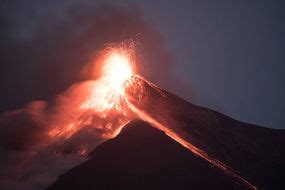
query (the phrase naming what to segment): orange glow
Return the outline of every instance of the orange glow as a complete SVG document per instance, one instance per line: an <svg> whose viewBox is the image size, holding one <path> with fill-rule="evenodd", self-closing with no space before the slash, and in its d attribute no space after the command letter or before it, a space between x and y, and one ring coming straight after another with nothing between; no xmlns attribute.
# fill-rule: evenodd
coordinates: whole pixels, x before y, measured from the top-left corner
<svg viewBox="0 0 285 190"><path fill-rule="evenodd" d="M120 102L125 93L124 90L125 90L124 86L127 80L130 79L133 73L130 60L127 54L118 50L111 50L111 52L107 52L104 60L100 63L102 66L102 75L97 81L97 85L89 98L82 104L81 108L84 109L88 108L93 109L99 112L104 112L111 109L115 109L122 112Z"/></svg>
<svg viewBox="0 0 285 190"><path fill-rule="evenodd" d="M112 52L111 55L108 56L103 66L103 74L109 81L110 79L110 84L115 88L121 88L122 86L128 78L129 79L133 74L133 73L130 62L127 56L121 53L117 52Z"/></svg>
<svg viewBox="0 0 285 190"><path fill-rule="evenodd" d="M66 100L68 106L64 106L64 113L66 109L72 113L67 116L59 117L60 121L56 122L49 132L49 135L54 138L60 138L67 139L86 126L97 129L102 131L102 138L110 138L118 134L118 131L128 122L132 119L132 115L127 108L125 102L125 86L133 74L133 66L131 50L126 47L120 46L113 48L107 48L103 50L96 61L96 65L100 65L100 69L101 76L95 80L83 83L69 90L71 92L66 96L72 97L70 101ZM66 117L70 118L66 122L61 120Z"/></svg>
<svg viewBox="0 0 285 190"><path fill-rule="evenodd" d="M121 100L122 96L124 96L124 85L127 79L129 79L132 75L132 71L130 63L127 56L120 54L116 52L112 52L104 61L102 70L103 76L97 80L97 85L90 97L82 104L81 108L84 109L88 108L93 109L99 112L103 112L114 108L118 110L120 105L119 104Z"/></svg>

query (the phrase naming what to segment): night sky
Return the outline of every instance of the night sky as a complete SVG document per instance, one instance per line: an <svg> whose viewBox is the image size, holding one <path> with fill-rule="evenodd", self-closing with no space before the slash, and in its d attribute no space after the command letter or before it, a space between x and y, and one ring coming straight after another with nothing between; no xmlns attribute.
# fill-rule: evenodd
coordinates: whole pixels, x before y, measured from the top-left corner
<svg viewBox="0 0 285 190"><path fill-rule="evenodd" d="M124 21L114 28L106 27L101 30L96 28L100 27L100 21L104 27L106 22L99 19L97 14L109 14L115 12L108 9L100 9L99 2L84 0L79 2L73 1L56 1L42 2L29 0L25 1L16 1L0 0L0 26L1 52L0 81L1 94L0 111L15 109L24 105L28 102L40 99L48 100L79 79L76 76L84 63L88 60L87 56L80 56L93 48L90 44L94 44L94 50L98 49L106 42L115 42L132 35L139 36L145 53L144 55L150 75L150 80L178 95L196 104L211 108L239 120L274 128L284 128L285 118L285 90L284 86L285 76L285 35L285 4L280 1L267 1L263 0L247 1L234 1L228 0L210 1L116 1L112 6L126 7L134 16L119 14ZM118 27L121 35L114 37ZM95 27L89 27L95 23ZM166 67L162 66L165 62Z"/></svg>

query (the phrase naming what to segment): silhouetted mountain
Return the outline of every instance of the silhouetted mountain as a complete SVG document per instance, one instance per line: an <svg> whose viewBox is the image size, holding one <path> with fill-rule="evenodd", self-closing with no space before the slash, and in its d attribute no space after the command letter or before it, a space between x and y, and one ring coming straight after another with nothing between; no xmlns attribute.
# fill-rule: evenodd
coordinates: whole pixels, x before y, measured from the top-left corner
<svg viewBox="0 0 285 190"><path fill-rule="evenodd" d="M195 156L189 151L159 130L152 127L146 123L137 121L131 123L115 138L104 143L95 149L92 153L92 158L79 166L74 168L65 174L61 176L59 180L52 186L51 190L67 189L71 190L86 189L190 189L242 189L221 171L209 166L209 164L204 160Z"/></svg>
<svg viewBox="0 0 285 190"><path fill-rule="evenodd" d="M115 138L105 142L96 148L90 155L90 160L72 169L61 176L55 184L51 186L49 190L96 189L246 189L245 185L240 185L231 177L205 160L197 156L161 131L144 122L137 121L131 123ZM285 189L285 179L284 175L285 167L284 161L285 153L283 146L285 142L285 134L284 130L269 129L237 121L220 113L194 105L174 95L167 92L140 78L134 78L143 89L141 93L136 89L129 89L129 95L133 97L131 101L138 109L142 110L157 121L188 142L207 153L210 157L220 161L235 170L241 176L260 189Z"/></svg>
<svg viewBox="0 0 285 190"><path fill-rule="evenodd" d="M129 93L133 98L132 102L135 106L149 114L153 118L184 138L184 139L205 152L212 157L224 163L237 171L243 177L258 187L269 189L285 189L285 175L283 174L285 169L285 150L284 146L285 142L285 130L271 129L238 121L215 111L209 109L194 105L164 90L157 87L140 77L134 77L135 82L140 84L144 90L139 93L137 89L130 88Z"/></svg>

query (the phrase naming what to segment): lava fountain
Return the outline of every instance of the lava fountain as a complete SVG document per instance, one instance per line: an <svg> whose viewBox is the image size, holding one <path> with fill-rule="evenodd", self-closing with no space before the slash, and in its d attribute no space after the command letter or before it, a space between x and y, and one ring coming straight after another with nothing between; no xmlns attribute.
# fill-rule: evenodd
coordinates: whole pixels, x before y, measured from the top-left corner
<svg viewBox="0 0 285 190"><path fill-rule="evenodd" d="M133 49L124 45L114 47L109 47L100 53L95 63L96 68L100 68L99 77L93 80L87 81L74 86L69 89L60 102L64 102L60 108L56 117L52 119L52 124L48 133L51 138L63 142L71 138L83 129L94 129L95 133L103 135L99 138L108 139L117 135L122 127L127 123L134 118L134 114L127 108L125 89L128 81L134 73L135 68L133 60ZM88 153L87 147L81 147L85 150L79 150L79 154Z"/></svg>

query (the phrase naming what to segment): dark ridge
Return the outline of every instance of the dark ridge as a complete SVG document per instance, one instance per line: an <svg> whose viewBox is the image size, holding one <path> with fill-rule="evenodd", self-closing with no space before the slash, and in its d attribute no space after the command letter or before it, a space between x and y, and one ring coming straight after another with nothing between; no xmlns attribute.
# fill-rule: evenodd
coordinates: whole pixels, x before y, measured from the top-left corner
<svg viewBox="0 0 285 190"><path fill-rule="evenodd" d="M212 167L205 161L197 157L182 146L167 136L162 132L146 123L141 121L135 121L128 124L122 132L115 138L105 142L96 148L91 154L91 159L60 176L57 182L50 187L49 190L62 190L66 189L71 190L86 189L84 190L99 189L245 189L238 185L222 172Z"/></svg>
<svg viewBox="0 0 285 190"><path fill-rule="evenodd" d="M141 85L144 89L143 93L139 94L136 89L130 88L128 92L133 97L132 102L134 105L145 112L154 119L185 139L189 142L205 152L212 157L224 163L239 172L241 176L247 179L253 184L266 189L285 189L285 178L284 174L285 166L285 151L284 147L285 141L285 130L272 129L238 121L218 112L198 106L186 101L179 97L155 86L141 77L133 77L133 79ZM143 97L138 101L138 97Z"/></svg>

